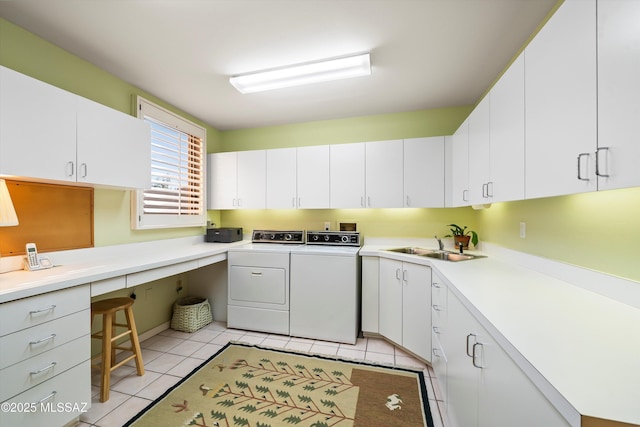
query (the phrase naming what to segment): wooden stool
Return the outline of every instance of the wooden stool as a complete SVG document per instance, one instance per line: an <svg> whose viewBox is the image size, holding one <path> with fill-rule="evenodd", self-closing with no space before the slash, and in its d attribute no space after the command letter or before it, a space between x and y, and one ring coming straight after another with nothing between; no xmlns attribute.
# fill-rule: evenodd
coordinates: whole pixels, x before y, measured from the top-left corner
<svg viewBox="0 0 640 427"><path fill-rule="evenodd" d="M134 300L128 297L121 297L97 301L91 304L92 325L95 316L99 315L103 315L102 330L91 335L91 337L102 341L101 363L92 364L96 366L100 365L101 375L101 381L100 402L106 402L109 398L110 378L110 373L114 370L120 367L129 361L135 359L137 370L137 375L141 376L144 375L144 369L138 337L134 319L132 307ZM115 357L116 350L122 350L134 353L115 364ZM129 335L131 347L124 347L121 345L116 345L116 340ZM121 310L125 312L126 324L121 324L116 322L116 313ZM125 331L116 335L116 328L125 328Z"/></svg>

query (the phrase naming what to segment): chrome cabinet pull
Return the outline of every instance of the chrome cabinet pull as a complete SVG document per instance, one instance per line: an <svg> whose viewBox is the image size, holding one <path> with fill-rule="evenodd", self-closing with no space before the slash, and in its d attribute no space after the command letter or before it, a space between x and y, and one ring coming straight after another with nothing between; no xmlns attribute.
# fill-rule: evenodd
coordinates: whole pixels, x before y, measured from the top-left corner
<svg viewBox="0 0 640 427"><path fill-rule="evenodd" d="M56 335L55 333L48 336L40 339L36 341L32 341L28 344L32 345L35 345L40 344L47 341L52 340L56 337Z"/></svg>
<svg viewBox="0 0 640 427"><path fill-rule="evenodd" d="M292 197L292 207L294 207L295 209L296 205L296 198L294 197Z"/></svg>
<svg viewBox="0 0 640 427"><path fill-rule="evenodd" d="M403 282L408 282L408 277L407 279L408 273L407 275L407 270L403 270L402 274L402 278Z"/></svg>
<svg viewBox="0 0 640 427"><path fill-rule="evenodd" d="M607 178L611 176L608 174L601 173L600 168L600 152L602 151L609 152L609 147L598 147L596 151L596 175L602 177Z"/></svg>
<svg viewBox="0 0 640 427"><path fill-rule="evenodd" d="M56 307L56 305L52 305L41 309L35 310L30 311L29 314L32 315L41 313L54 310Z"/></svg>
<svg viewBox="0 0 640 427"><path fill-rule="evenodd" d="M35 401L35 405L38 405L45 402L46 401L51 400L57 393L58 392L54 390L52 393L36 402Z"/></svg>
<svg viewBox="0 0 640 427"><path fill-rule="evenodd" d="M463 190L462 199L463 201L467 202L468 200L468 190L464 189L466 190Z"/></svg>
<svg viewBox="0 0 640 427"><path fill-rule="evenodd" d="M361 196L360 201L360 205L361 207L365 207L364 200L364 196Z"/></svg>
<svg viewBox="0 0 640 427"><path fill-rule="evenodd" d="M368 207L371 207L371 197L369 196L368 195L367 200Z"/></svg>
<svg viewBox="0 0 640 427"><path fill-rule="evenodd" d="M487 184L485 183L483 184L482 185L482 196L483 198L487 198L488 197L487 193L488 194Z"/></svg>
<svg viewBox="0 0 640 427"><path fill-rule="evenodd" d="M473 357L472 348L471 349L472 345L470 343L470 339L472 336L477 343L476 338L478 337L474 334L471 333L467 335L466 340L466 352L467 356L472 357Z"/></svg>
<svg viewBox="0 0 640 427"><path fill-rule="evenodd" d="M440 358L441 356L439 349L435 348L432 349L433 354L436 358Z"/></svg>
<svg viewBox="0 0 640 427"><path fill-rule="evenodd" d="M408 195L406 197L406 206L408 207L412 206L410 204L410 199Z"/></svg>
<svg viewBox="0 0 640 427"><path fill-rule="evenodd" d="M256 276L254 277L262 276L262 273L260 272L251 272L251 276Z"/></svg>
<svg viewBox="0 0 640 427"><path fill-rule="evenodd" d="M433 326L432 329L435 334L440 335L441 333L440 328L436 326Z"/></svg>
<svg viewBox="0 0 640 427"><path fill-rule="evenodd" d="M52 363L36 371L32 371L31 370L30 375L36 375L48 370L54 367L58 363L56 362L52 362Z"/></svg>
<svg viewBox="0 0 640 427"><path fill-rule="evenodd" d="M475 343L472 348L472 363L474 367L482 369L485 367L481 364L477 363L477 354L478 356L477 348L483 349L483 344L481 343Z"/></svg>
<svg viewBox="0 0 640 427"><path fill-rule="evenodd" d="M487 198L492 198L493 196L493 183L494 182L490 181L488 182L487 183Z"/></svg>
<svg viewBox="0 0 640 427"><path fill-rule="evenodd" d="M433 305L432 306L433 310L438 312L442 311L442 309L440 305L435 304Z"/></svg>
<svg viewBox="0 0 640 427"><path fill-rule="evenodd" d="M577 179L580 180L587 181L591 180L587 177L585 178L582 177L581 168L581 161L582 157L587 156L588 158L589 154L590 153L580 153L577 157Z"/></svg>
<svg viewBox="0 0 640 427"><path fill-rule="evenodd" d="M401 280L400 275L401 270L399 268L397 269L396 270L396 278L399 282Z"/></svg>
<svg viewBox="0 0 640 427"><path fill-rule="evenodd" d="M67 176L73 176L74 174L74 163L73 161L69 161L68 163L67 161Z"/></svg>
<svg viewBox="0 0 640 427"><path fill-rule="evenodd" d="M87 176L87 172L88 170L87 165L86 163L82 163L80 166L80 170L82 171L82 175L81 176L82 178L86 178Z"/></svg>
<svg viewBox="0 0 640 427"><path fill-rule="evenodd" d="M432 287L437 288L435 289L440 289L442 286L437 282L432 282Z"/></svg>

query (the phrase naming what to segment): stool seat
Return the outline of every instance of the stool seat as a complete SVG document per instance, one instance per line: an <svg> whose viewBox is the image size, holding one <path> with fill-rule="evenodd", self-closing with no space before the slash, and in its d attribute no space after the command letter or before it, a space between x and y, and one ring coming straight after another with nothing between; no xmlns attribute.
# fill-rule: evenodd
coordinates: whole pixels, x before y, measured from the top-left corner
<svg viewBox="0 0 640 427"><path fill-rule="evenodd" d="M138 376L144 375L144 369L138 337L132 307L135 301L127 296L96 301L91 304L92 325L95 316L102 316L102 329L90 336L95 339L100 339L102 343L102 354L93 358L101 357L101 361L91 366L100 367L101 375L100 403L109 400L110 372L122 366L131 360L135 360ZM132 354L116 363L116 350L131 352ZM124 311L125 323L117 323L116 318L118 311ZM115 342L126 336L130 342L130 346L126 347ZM121 328L125 331L118 334L115 329Z"/></svg>

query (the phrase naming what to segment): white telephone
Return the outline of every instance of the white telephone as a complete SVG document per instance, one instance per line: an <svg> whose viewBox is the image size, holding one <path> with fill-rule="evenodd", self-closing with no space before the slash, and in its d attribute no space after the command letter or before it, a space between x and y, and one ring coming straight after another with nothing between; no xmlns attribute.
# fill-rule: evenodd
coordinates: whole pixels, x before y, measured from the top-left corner
<svg viewBox="0 0 640 427"><path fill-rule="evenodd" d="M35 243L26 243L26 250L27 256L24 260L24 269L32 271L37 270L45 269L53 267L53 265L49 258L42 256L38 256L37 249Z"/></svg>

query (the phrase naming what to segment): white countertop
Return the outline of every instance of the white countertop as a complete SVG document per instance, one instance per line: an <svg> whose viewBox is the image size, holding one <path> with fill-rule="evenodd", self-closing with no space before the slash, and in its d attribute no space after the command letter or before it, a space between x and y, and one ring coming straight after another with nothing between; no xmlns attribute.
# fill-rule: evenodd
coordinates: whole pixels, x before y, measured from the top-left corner
<svg viewBox="0 0 640 427"><path fill-rule="evenodd" d="M365 244L359 254L363 256L378 256L428 265L440 272L482 324L514 359L554 404L561 406L568 404L582 415L640 425L640 402L638 391L640 380L640 309L526 267L505 261L500 255L489 253L487 258L458 262L443 261L412 255L383 251L391 248L402 247L402 241L390 241L386 243ZM405 246L419 246L433 249L435 245L425 246L413 241L407 241Z"/></svg>
<svg viewBox="0 0 640 427"><path fill-rule="evenodd" d="M191 238L182 238L66 251L40 254L50 258L55 266L49 269L36 271L19 270L0 274L0 303L84 284L191 261L200 261L213 256L222 255L226 258L228 248L248 243L244 241L230 243L205 243L202 236Z"/></svg>

